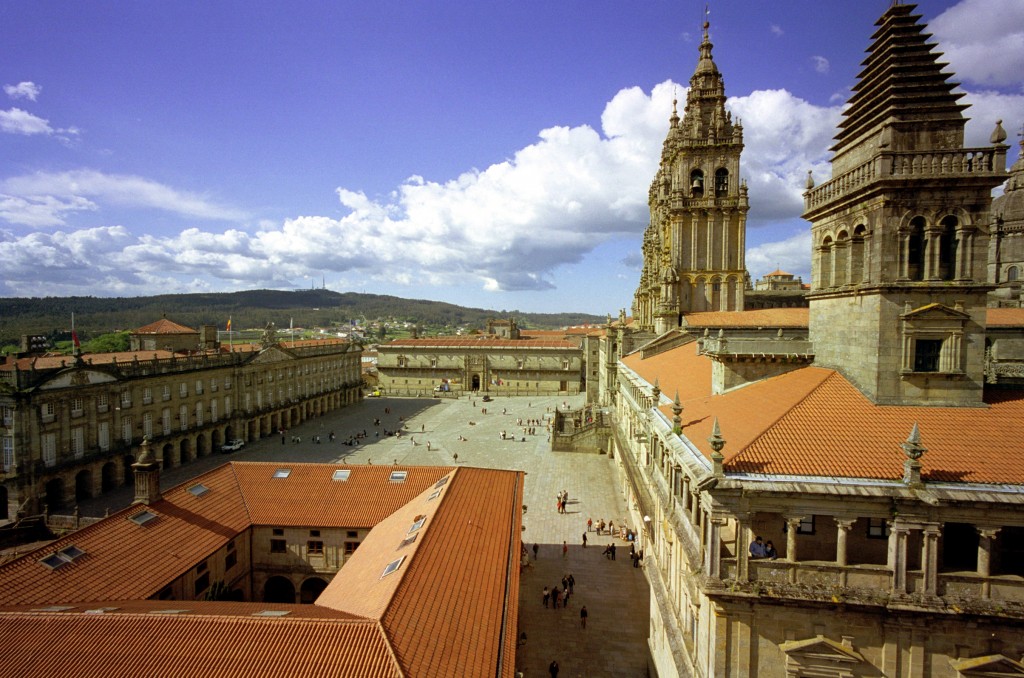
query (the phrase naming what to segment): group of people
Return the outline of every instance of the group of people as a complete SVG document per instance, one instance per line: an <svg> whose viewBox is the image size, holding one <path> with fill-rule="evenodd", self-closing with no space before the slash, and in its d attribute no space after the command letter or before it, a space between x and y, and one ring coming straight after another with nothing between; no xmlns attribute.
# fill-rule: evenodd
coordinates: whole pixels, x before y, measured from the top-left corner
<svg viewBox="0 0 1024 678"><path fill-rule="evenodd" d="M549 600L554 609L563 608L568 608L570 598L574 592L575 580L571 572L562 576L561 583L561 589L556 585L550 589L546 586L542 590L542 602L545 608L549 607Z"/></svg>
<svg viewBox="0 0 1024 678"><path fill-rule="evenodd" d="M568 494L567 490L564 490L556 496L556 506L558 513L565 514L566 512L566 506L568 499Z"/></svg>
<svg viewBox="0 0 1024 678"><path fill-rule="evenodd" d="M596 525L593 522L591 518L588 518L587 527L588 533L592 528L596 527L596 533L600 535L605 533L605 529L607 528L607 534L611 535L614 534L614 521L609 521L606 525L604 519L600 519Z"/></svg>
<svg viewBox="0 0 1024 678"><path fill-rule="evenodd" d="M762 558L777 559L778 555L776 549L771 541L763 542L761 536L756 536L754 541L749 545L749 551L752 558L758 559Z"/></svg>

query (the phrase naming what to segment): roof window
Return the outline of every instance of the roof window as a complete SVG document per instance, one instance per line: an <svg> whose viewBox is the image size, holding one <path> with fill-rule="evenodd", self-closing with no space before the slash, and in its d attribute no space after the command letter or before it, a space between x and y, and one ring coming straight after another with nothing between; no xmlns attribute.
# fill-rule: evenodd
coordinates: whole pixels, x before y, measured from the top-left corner
<svg viewBox="0 0 1024 678"><path fill-rule="evenodd" d="M390 482L399 483L404 483L407 477L408 473L407 471L392 471L390 477Z"/></svg>
<svg viewBox="0 0 1024 678"><path fill-rule="evenodd" d="M291 612L287 610L261 610L261 611L253 613L252 616L263 617L280 617L287 616Z"/></svg>
<svg viewBox="0 0 1024 678"><path fill-rule="evenodd" d="M204 485L200 483L196 483L198 484L193 485L188 488L188 491L197 497L201 497L209 492L209 488Z"/></svg>
<svg viewBox="0 0 1024 678"><path fill-rule="evenodd" d="M55 605L41 608L34 608L30 611L37 612L63 612L74 609L74 606Z"/></svg>
<svg viewBox="0 0 1024 678"><path fill-rule="evenodd" d="M291 468L279 468L273 473L272 477L276 479L284 479L289 477L291 472Z"/></svg>
<svg viewBox="0 0 1024 678"><path fill-rule="evenodd" d="M151 610L149 614L160 615L175 615L189 612L189 609L161 609L159 610Z"/></svg>
<svg viewBox="0 0 1024 678"><path fill-rule="evenodd" d="M348 480L351 474L351 469L339 469L334 471L332 478L335 481L344 482Z"/></svg>
<svg viewBox="0 0 1024 678"><path fill-rule="evenodd" d="M436 489L443 487L449 480L449 476L446 475L438 480L433 487Z"/></svg>
<svg viewBox="0 0 1024 678"><path fill-rule="evenodd" d="M407 533L412 533L418 531L423 525L426 519L426 515L416 516L415 521Z"/></svg>
<svg viewBox="0 0 1024 678"><path fill-rule="evenodd" d="M397 570L401 565L404 560L405 556L403 556L389 563L385 568L381 576L381 578L385 577L391 574Z"/></svg>
<svg viewBox="0 0 1024 678"><path fill-rule="evenodd" d="M114 611L118 609L117 607L101 607L97 608L89 609L83 611L83 614L99 615Z"/></svg>
<svg viewBox="0 0 1024 678"><path fill-rule="evenodd" d="M428 496L428 501L435 499L441 494L441 490L439 489L437 490L436 490Z"/></svg>
<svg viewBox="0 0 1024 678"><path fill-rule="evenodd" d="M86 552L73 545L69 545L63 549L40 560L41 563L53 570L55 570L67 564L84 555Z"/></svg>
<svg viewBox="0 0 1024 678"><path fill-rule="evenodd" d="M131 521L141 526L157 518L158 515L148 510L145 510L128 518Z"/></svg>
<svg viewBox="0 0 1024 678"><path fill-rule="evenodd" d="M415 533L410 536L406 537L400 544L398 548L400 549L405 547L415 542L418 536L418 533Z"/></svg>

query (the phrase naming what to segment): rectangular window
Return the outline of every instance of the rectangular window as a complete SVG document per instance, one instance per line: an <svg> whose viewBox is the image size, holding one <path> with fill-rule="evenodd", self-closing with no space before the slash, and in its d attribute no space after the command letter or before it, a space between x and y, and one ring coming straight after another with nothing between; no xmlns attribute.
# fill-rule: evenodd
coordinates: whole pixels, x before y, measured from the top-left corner
<svg viewBox="0 0 1024 678"><path fill-rule="evenodd" d="M84 427L76 427L71 430L71 442L72 454L75 459L81 459L84 455L85 450L84 437Z"/></svg>
<svg viewBox="0 0 1024 678"><path fill-rule="evenodd" d="M359 542L351 541L345 541L344 544L344 554L346 557L352 555L359 545Z"/></svg>
<svg viewBox="0 0 1024 678"><path fill-rule="evenodd" d="M170 435L172 426L171 419L170 408L164 408L162 412L162 425L163 435Z"/></svg>
<svg viewBox="0 0 1024 678"><path fill-rule="evenodd" d="M121 421L122 423L122 435L121 437L123 441L130 444L133 438L132 419L130 416L123 416Z"/></svg>
<svg viewBox="0 0 1024 678"><path fill-rule="evenodd" d="M203 393L203 384L202 380L197 380L196 382L195 391L197 395L199 395Z"/></svg>
<svg viewBox="0 0 1024 678"><path fill-rule="evenodd" d="M186 405L181 405L179 409L179 416L180 430L185 432L188 428L188 409Z"/></svg>
<svg viewBox="0 0 1024 678"><path fill-rule="evenodd" d="M212 423L218 421L218 408L216 400L211 400L210 407L211 412L210 413Z"/></svg>
<svg viewBox="0 0 1024 678"><path fill-rule="evenodd" d="M170 399L171 393L170 385L166 384L162 386L162 399L166 401Z"/></svg>
<svg viewBox="0 0 1024 678"><path fill-rule="evenodd" d="M208 571L195 579L194 591L194 595L198 596L209 587L210 577Z"/></svg>
<svg viewBox="0 0 1024 678"><path fill-rule="evenodd" d="M226 390L230 390L232 386L232 381L230 377L225 377L224 382L224 389Z"/></svg>
<svg viewBox="0 0 1024 678"><path fill-rule="evenodd" d="M188 396L188 388L187 383L183 382L179 386L179 396L183 398Z"/></svg>
<svg viewBox="0 0 1024 678"><path fill-rule="evenodd" d="M152 438L153 434L153 420L152 413L146 412L143 416L143 435L148 438Z"/></svg>
<svg viewBox="0 0 1024 678"><path fill-rule="evenodd" d="M317 540L309 540L307 543L307 553L310 555L323 555L323 541Z"/></svg>
<svg viewBox="0 0 1024 678"><path fill-rule="evenodd" d="M287 553L287 544L286 540L282 539L270 539L270 553Z"/></svg>
<svg viewBox="0 0 1024 678"><path fill-rule="evenodd" d="M562 369L564 370L568 370L570 365L570 361L568 360L563 360L562 363Z"/></svg>
<svg viewBox="0 0 1024 678"><path fill-rule="evenodd" d="M14 409L8 406L0 407L0 414L2 414L2 421L3 425L8 427L13 425L14 413Z"/></svg>
<svg viewBox="0 0 1024 678"><path fill-rule="evenodd" d="M202 426L204 419L204 406L202 402L197 402L195 409L195 414L196 426Z"/></svg>
<svg viewBox="0 0 1024 678"><path fill-rule="evenodd" d="M152 390L149 386L143 389L143 404L147 405L152 403Z"/></svg>
<svg viewBox="0 0 1024 678"><path fill-rule="evenodd" d="M811 535L815 534L815 521L814 516L806 518L802 518L798 526L797 533L802 534Z"/></svg>
<svg viewBox="0 0 1024 678"><path fill-rule="evenodd" d="M10 473L14 466L14 442L13 437L4 437L2 440L2 457L3 471L6 473Z"/></svg>
<svg viewBox="0 0 1024 678"><path fill-rule="evenodd" d="M52 422L55 417L55 403L51 402L46 402L41 405L41 414L43 422Z"/></svg>
<svg viewBox="0 0 1024 678"><path fill-rule="evenodd" d="M271 533L275 536L283 536L285 531L281 528L273 528Z"/></svg>
<svg viewBox="0 0 1024 678"><path fill-rule="evenodd" d="M84 402L83 398L77 397L71 400L71 417L78 417L83 415L84 409Z"/></svg>
<svg viewBox="0 0 1024 678"><path fill-rule="evenodd" d="M883 539L888 537L888 532L886 522L886 520L881 518L868 518L867 535L868 538L879 539Z"/></svg>
<svg viewBox="0 0 1024 678"><path fill-rule="evenodd" d="M97 396L97 412L106 412L108 408L108 396L106 393L102 393Z"/></svg>
<svg viewBox="0 0 1024 678"><path fill-rule="evenodd" d="M218 383L216 379L210 379L210 390L214 392L218 391Z"/></svg>
<svg viewBox="0 0 1024 678"><path fill-rule="evenodd" d="M226 556L225 561L225 570L229 570L237 564L237 553L234 551L229 551Z"/></svg>
<svg viewBox="0 0 1024 678"><path fill-rule="evenodd" d="M97 437L98 446L101 451L108 451L110 448L110 435L109 422L98 422Z"/></svg>
<svg viewBox="0 0 1024 678"><path fill-rule="evenodd" d="M132 403L131 391L127 389L121 392L121 404L122 408L131 407Z"/></svg>
<svg viewBox="0 0 1024 678"><path fill-rule="evenodd" d="M915 341L914 372L937 372L939 369L940 357L943 341L940 339L918 339Z"/></svg>
<svg viewBox="0 0 1024 678"><path fill-rule="evenodd" d="M54 433L47 433L42 435L42 454L44 465L50 467L55 466L56 462L56 438Z"/></svg>
<svg viewBox="0 0 1024 678"><path fill-rule="evenodd" d="M310 537L320 537L320 530L310 530Z"/></svg>

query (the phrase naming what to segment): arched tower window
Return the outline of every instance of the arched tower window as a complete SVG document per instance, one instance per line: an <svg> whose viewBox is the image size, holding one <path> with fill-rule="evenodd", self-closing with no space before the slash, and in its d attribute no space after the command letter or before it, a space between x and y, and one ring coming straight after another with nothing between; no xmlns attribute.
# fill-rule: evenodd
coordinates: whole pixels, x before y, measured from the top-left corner
<svg viewBox="0 0 1024 678"><path fill-rule="evenodd" d="M1019 268L1015 265L1007 268L1006 273L1006 280L1009 282L1013 282L1019 280Z"/></svg>
<svg viewBox="0 0 1024 678"><path fill-rule="evenodd" d="M715 197L725 197L728 195L729 183L729 173L727 169L723 168L719 168L715 173Z"/></svg>
<svg viewBox="0 0 1024 678"><path fill-rule="evenodd" d="M861 224L854 227L853 237L851 242L850 257L850 283L857 284L865 281L866 275L864 257L864 250L865 244L864 239L867 230L865 225Z"/></svg>
<svg viewBox="0 0 1024 678"><path fill-rule="evenodd" d="M818 255L819 259L818 264L818 284L819 288L826 288L832 286L832 257L833 241L831 236L826 236L818 250Z"/></svg>
<svg viewBox="0 0 1024 678"><path fill-rule="evenodd" d="M696 198L704 197L704 176L702 170L696 169L690 172L690 191L691 197Z"/></svg>
<svg viewBox="0 0 1024 678"><path fill-rule="evenodd" d="M906 267L908 280L923 280L925 265L925 258L924 233L925 221L923 217L918 216L910 221L910 230L907 242Z"/></svg>
<svg viewBox="0 0 1024 678"><path fill-rule="evenodd" d="M850 246L850 239L847 231L843 230L837 235L837 240L833 252L833 269L834 267L833 282L833 286L839 286L847 284L848 280L848 262Z"/></svg>
<svg viewBox="0 0 1024 678"><path fill-rule="evenodd" d="M956 276L956 267L958 243L957 233L958 219L953 216L947 216L940 221L939 248L938 258L939 262L939 278L943 280L953 280Z"/></svg>

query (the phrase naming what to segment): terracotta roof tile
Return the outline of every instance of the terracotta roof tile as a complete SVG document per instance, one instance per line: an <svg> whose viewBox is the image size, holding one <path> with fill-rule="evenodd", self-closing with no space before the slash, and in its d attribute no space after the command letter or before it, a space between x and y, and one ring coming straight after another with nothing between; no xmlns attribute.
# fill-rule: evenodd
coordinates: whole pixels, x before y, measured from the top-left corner
<svg viewBox="0 0 1024 678"><path fill-rule="evenodd" d="M152 334L156 335L179 334L198 334L198 330L176 323L165 318L159 320L134 330L133 334Z"/></svg>
<svg viewBox="0 0 1024 678"><path fill-rule="evenodd" d="M688 344L643 360L638 353L624 358L623 363L650 383L657 379L663 394L671 398L678 388L683 409L684 435L710 459L708 440L715 416L719 421L725 445L726 471L790 475L806 475L897 480L902 478L905 456L900 445L906 439L914 423L919 423L923 443L928 450L921 459L923 478L937 481L1024 484L1024 450L1018 442L1024 438L1024 392L1007 390L986 393L984 408L886 406L874 405L837 371L809 366L717 395L711 396L711 359L697 354L695 344ZM662 405L661 412L671 421L671 406Z"/></svg>
<svg viewBox="0 0 1024 678"><path fill-rule="evenodd" d="M71 675L87 678L133 678L137 676L183 678L227 675L257 678L310 677L397 678L402 675L379 625L358 621L209 616L30 613L2 613L0 617L6 648L0 655L0 676ZM73 645L74 652L60 651ZM80 642L91 638L96 642Z"/></svg>
<svg viewBox="0 0 1024 678"><path fill-rule="evenodd" d="M487 349L500 348L518 348L522 349L539 348L578 348L577 344L568 340L554 339L515 339L493 338L486 335L477 335L473 337L439 337L419 339L397 339L387 344L378 345L379 350L390 348L401 348L405 347L422 349L429 348L483 348Z"/></svg>
<svg viewBox="0 0 1024 678"><path fill-rule="evenodd" d="M774 308L742 311L720 311L689 313L683 315L683 319L686 326L697 329L707 327L714 328L725 327L747 328L764 327L807 328L809 320L809 308Z"/></svg>
<svg viewBox="0 0 1024 678"><path fill-rule="evenodd" d="M1016 327L1024 327L1024 308L986 308L987 327L1001 327L1005 326Z"/></svg>

